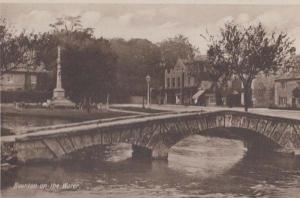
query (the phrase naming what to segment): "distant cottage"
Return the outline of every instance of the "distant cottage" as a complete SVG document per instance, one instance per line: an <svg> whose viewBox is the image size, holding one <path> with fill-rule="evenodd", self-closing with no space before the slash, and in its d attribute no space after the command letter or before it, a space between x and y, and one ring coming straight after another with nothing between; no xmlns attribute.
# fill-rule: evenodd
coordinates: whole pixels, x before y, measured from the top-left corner
<svg viewBox="0 0 300 198"><path fill-rule="evenodd" d="M276 76L272 74L270 75L266 75L262 73L259 73L255 78L252 83L252 97L253 107L269 107L274 105L274 87Z"/></svg>
<svg viewBox="0 0 300 198"><path fill-rule="evenodd" d="M23 67L18 67L17 69L9 71L1 75L1 91L23 91L40 89L43 86L42 83L45 78L45 75L47 75L47 71L45 69L44 65L40 65L36 67L27 67L29 68Z"/></svg>
<svg viewBox="0 0 300 198"><path fill-rule="evenodd" d="M290 73L283 75L275 80L275 105L278 107L284 107L284 108L288 107L296 108L300 108L300 73L296 72L290 72Z"/></svg>

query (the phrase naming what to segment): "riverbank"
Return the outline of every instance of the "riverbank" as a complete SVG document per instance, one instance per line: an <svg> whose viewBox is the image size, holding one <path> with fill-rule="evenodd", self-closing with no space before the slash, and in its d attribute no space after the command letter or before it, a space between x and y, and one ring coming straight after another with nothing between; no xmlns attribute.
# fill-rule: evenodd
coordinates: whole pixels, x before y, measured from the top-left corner
<svg viewBox="0 0 300 198"><path fill-rule="evenodd" d="M57 124L56 125L54 121L51 125L46 125L52 122L46 123L45 127L40 125L44 125L40 118L46 119L65 120L70 121L69 125L74 125L78 122L83 123L84 121L89 122L93 122L90 120L103 120L120 119L124 117L131 116L135 116L134 112L128 112L113 110L95 110L91 112L84 111L76 109L57 109L35 108L16 108L14 104L10 103L11 104L1 104L1 134L2 138L8 135L13 135L16 133L5 127L7 127L5 122L8 120L3 118L10 116L23 117L26 121L20 124L25 124L22 130L28 130L32 127L32 131L40 129L38 128L50 127L63 127L67 124ZM1 150L1 171L8 171L12 168L16 168L16 159L15 152L12 147L8 147L7 146L8 150ZM34 126L30 126L28 119L33 119L40 120L37 122L42 122L38 126L32 125ZM16 120L12 120L15 122L10 125L16 126L21 123L16 123ZM18 128L16 129L20 131L22 129ZM1 144L3 143L1 140Z"/></svg>
<svg viewBox="0 0 300 198"><path fill-rule="evenodd" d="M74 121L82 121L98 119L110 118L123 116L132 115L132 113L113 111L107 110L97 111L93 111L89 112L76 109L56 109L36 108L32 108L28 109L24 108L17 109L13 104L1 104L1 116L6 115L31 116L29 117L44 117L60 119L66 119Z"/></svg>

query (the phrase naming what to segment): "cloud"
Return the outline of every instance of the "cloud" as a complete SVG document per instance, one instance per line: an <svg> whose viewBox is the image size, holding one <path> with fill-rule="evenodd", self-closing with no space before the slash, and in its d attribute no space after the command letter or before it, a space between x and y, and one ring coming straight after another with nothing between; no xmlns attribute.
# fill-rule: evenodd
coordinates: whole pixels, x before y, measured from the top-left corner
<svg viewBox="0 0 300 198"><path fill-rule="evenodd" d="M145 38L155 42L159 42L164 39L180 34L188 36L191 42L199 48L201 53L205 53L207 46L207 42L199 35L202 34L206 35L206 30L212 34L218 34L220 27L224 27L224 23L232 21L246 25L258 23L260 21L270 30L276 29L282 31L287 31L291 37L295 39L295 45L300 50L300 18L295 15L300 12L300 7L292 8L294 7L281 9L281 7L267 9L266 11L240 10L229 12L225 10L220 13L216 13L204 10L203 17L198 8L165 6L160 7L142 6L140 7L129 7L126 9L115 10L115 7L107 7L99 9L92 7L88 9L83 9L80 7L53 10L49 9L34 9L26 12L24 10L10 19L14 24L17 29L35 30L37 32L42 32L50 30L49 24L54 22L57 17L61 17L65 15L75 16L82 15L82 23L84 27L89 27L94 28L95 35L98 37L102 36L106 38L121 37L126 39L135 38ZM213 15L215 17L208 17Z"/></svg>
<svg viewBox="0 0 300 198"><path fill-rule="evenodd" d="M269 28L281 27L282 28L286 27L286 26L289 22L289 17L285 14L274 11L270 11L272 12L267 12L259 16L255 19L254 19L253 23L261 22L263 25Z"/></svg>
<svg viewBox="0 0 300 198"><path fill-rule="evenodd" d="M297 11L297 9L287 9L277 10L267 11L262 14L259 15L252 20L251 23L256 23L260 22L266 27L270 29L273 29L284 30L288 31L295 27L300 26L300 18L295 15L295 14L300 12L299 7Z"/></svg>
<svg viewBox="0 0 300 198"><path fill-rule="evenodd" d="M269 11L262 14L258 16L252 21L249 23L254 24L260 22L270 31L284 32L288 33L288 35L291 39L295 40L294 45L297 50L298 55L300 51L300 18L295 16L295 13L299 13L300 11L300 10L294 9L283 9L280 11Z"/></svg>
<svg viewBox="0 0 300 198"><path fill-rule="evenodd" d="M248 23L250 21L250 17L249 14L245 13L242 13L238 15L235 20L237 23Z"/></svg>
<svg viewBox="0 0 300 198"><path fill-rule="evenodd" d="M119 16L117 19L117 21L120 25L124 26L129 25L133 17L133 14L131 13L127 13L127 14Z"/></svg>
<svg viewBox="0 0 300 198"><path fill-rule="evenodd" d="M171 22L169 21L161 25L158 25L157 28L159 29L167 29L176 27L178 24L178 22Z"/></svg>
<svg viewBox="0 0 300 198"><path fill-rule="evenodd" d="M57 15L64 16L71 16L75 17L82 14L82 11L78 9L71 8L69 9L60 9L57 13Z"/></svg>
<svg viewBox="0 0 300 198"><path fill-rule="evenodd" d="M101 16L100 12L93 11L89 11L82 14L81 22L82 20L82 25L85 27L92 27L96 24L101 20Z"/></svg>
<svg viewBox="0 0 300 198"><path fill-rule="evenodd" d="M44 32L49 30L50 29L49 24L53 22L55 19L54 15L52 15L49 11L41 10L33 10L27 14L23 13L19 15L16 19L13 19L12 23L13 23L16 29L20 31L24 29L28 30L29 31Z"/></svg>
<svg viewBox="0 0 300 198"><path fill-rule="evenodd" d="M146 18L148 20L152 20L156 15L157 17L157 11L154 9L145 9L137 11L137 15L144 18L144 19Z"/></svg>

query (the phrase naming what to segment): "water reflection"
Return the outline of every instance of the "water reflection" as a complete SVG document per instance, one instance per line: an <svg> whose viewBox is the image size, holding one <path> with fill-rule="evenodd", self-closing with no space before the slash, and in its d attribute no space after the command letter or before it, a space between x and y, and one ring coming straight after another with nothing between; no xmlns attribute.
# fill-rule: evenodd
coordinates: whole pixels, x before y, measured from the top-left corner
<svg viewBox="0 0 300 198"><path fill-rule="evenodd" d="M178 171L184 172L188 175L191 175L201 177L212 177L222 173L229 169L236 163L243 158L245 151L243 143L239 141L234 140L217 138L213 138L198 136L188 137L186 140L180 142L172 148L171 152L169 156L169 167Z"/></svg>
<svg viewBox="0 0 300 198"><path fill-rule="evenodd" d="M11 181L10 186L2 189L2 197L61 197L65 198L84 197L90 198L95 197L173 197L297 197L300 189L300 158L283 157L268 155L262 157L246 154L241 141L198 136L194 136L184 140L173 147L169 154L169 161L155 161L131 160L131 146L123 144L109 148L110 152L105 152L105 160L83 161L71 161L58 164L49 164L29 165L18 168L14 175L10 175ZM51 184L75 183L80 185L78 190L36 190L16 189L12 186L17 183L22 184L30 183ZM2 180L9 181L8 177L2 177Z"/></svg>

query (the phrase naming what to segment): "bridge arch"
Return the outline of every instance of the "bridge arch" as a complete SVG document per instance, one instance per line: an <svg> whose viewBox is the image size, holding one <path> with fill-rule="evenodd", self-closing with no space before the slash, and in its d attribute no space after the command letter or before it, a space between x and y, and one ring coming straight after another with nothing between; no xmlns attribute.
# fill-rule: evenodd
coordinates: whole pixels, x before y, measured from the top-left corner
<svg viewBox="0 0 300 198"><path fill-rule="evenodd" d="M143 154L147 154L147 150L151 151L152 158L157 159L167 159L169 150L176 144L190 136L197 135L226 138L233 139L237 139L244 142L245 146L252 151L256 150L261 151L277 151L291 153L292 151L292 143L288 142L286 146L283 142L278 141L270 136L268 136L264 133L250 129L246 128L228 127L222 127L208 128L200 130L192 130L185 128L174 127L170 127L169 131L158 135L154 137L152 137L154 141L150 142L149 144L137 143L132 147L137 156L140 156L139 152ZM175 125L179 124L181 123L177 121Z"/></svg>
<svg viewBox="0 0 300 198"><path fill-rule="evenodd" d="M105 145L123 143L128 143L134 145L135 150L144 149L150 150L153 158L166 159L169 149L179 141L191 135L199 134L216 129L242 129L247 130L265 137L282 149L289 151L299 152L300 148L300 120L296 120L273 117L234 111L218 111L220 112L201 113L197 112L192 113L163 115L143 118L137 118L114 122L99 124L95 124L90 126L73 128L69 130L66 129L59 133L46 133L40 132L33 134L29 134L17 139L15 143L19 161L26 161L34 159L42 159L57 160L62 159L66 155L94 145Z"/></svg>

